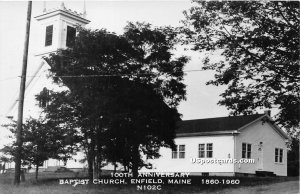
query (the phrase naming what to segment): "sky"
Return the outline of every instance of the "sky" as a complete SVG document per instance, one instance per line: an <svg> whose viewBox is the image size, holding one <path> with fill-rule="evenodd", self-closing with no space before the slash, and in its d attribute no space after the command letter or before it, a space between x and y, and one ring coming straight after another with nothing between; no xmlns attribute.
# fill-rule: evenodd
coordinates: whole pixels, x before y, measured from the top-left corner
<svg viewBox="0 0 300 194"><path fill-rule="evenodd" d="M91 21L86 27L93 29L99 29L104 28L111 32L121 34L128 21L133 22L137 21L150 23L154 26L181 26L180 21L184 19L183 11L188 9L193 5L188 1L138 1L86 1L87 19ZM0 124L4 122L7 111L17 98L19 89L20 81L19 77L21 72L25 33L27 2L23 1L0 1ZM199 71L186 73L184 82L187 86L187 100L181 102L178 108L183 120L197 119L224 116L228 116L229 112L225 107L222 107L216 104L221 98L219 95L224 91L225 87L208 86L204 83L213 78L213 71ZM33 1L32 9L29 54L27 75L31 76L38 66L38 60L35 54L42 43L38 40L41 25L33 18L42 13L44 1ZM202 66L202 53L191 51L185 51L180 47L175 54L178 55L186 55L191 57L191 61L185 66L185 70L200 70ZM64 1L66 8L82 12L84 3L83 1ZM46 1L46 8L48 9L60 6L61 2L55 1ZM2 126L0 129L0 147L7 134ZM31 104L29 94L25 96L25 104ZM29 89L34 91L34 84ZM36 80L37 84L40 80Z"/></svg>

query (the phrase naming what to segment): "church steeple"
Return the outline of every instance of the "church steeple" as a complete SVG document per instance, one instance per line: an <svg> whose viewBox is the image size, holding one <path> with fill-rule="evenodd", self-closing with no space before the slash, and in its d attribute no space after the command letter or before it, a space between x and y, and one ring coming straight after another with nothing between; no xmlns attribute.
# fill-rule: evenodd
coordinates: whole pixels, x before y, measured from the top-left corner
<svg viewBox="0 0 300 194"><path fill-rule="evenodd" d="M71 46L74 42L75 37L76 33L76 26L83 26L91 22L85 18L86 12L84 7L83 13L79 13L70 9L66 8L63 2L62 2L59 8L50 9L46 9L46 6L44 2L44 8L42 14L35 17L36 20L41 24L41 28L40 32L41 36L40 41L40 48L37 55L43 55L48 54L57 50L58 49L64 49Z"/></svg>

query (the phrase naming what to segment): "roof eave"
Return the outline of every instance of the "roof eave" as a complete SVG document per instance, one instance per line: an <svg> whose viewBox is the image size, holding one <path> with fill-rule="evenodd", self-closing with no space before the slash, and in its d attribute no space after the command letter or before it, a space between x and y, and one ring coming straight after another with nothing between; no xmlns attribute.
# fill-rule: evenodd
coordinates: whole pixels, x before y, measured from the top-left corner
<svg viewBox="0 0 300 194"><path fill-rule="evenodd" d="M187 133L178 133L177 132L176 137L188 137L203 136L218 135L232 135L240 133L241 132L239 132L236 130L233 130L229 131L219 131L207 132L203 132Z"/></svg>
<svg viewBox="0 0 300 194"><path fill-rule="evenodd" d="M58 9L59 10L54 10L40 15L33 17L39 21L40 20L47 19L47 18L55 16L61 14L65 16L70 17L85 24L91 23L90 22L90 21L78 15L73 14L75 13L71 13L69 12L64 10Z"/></svg>

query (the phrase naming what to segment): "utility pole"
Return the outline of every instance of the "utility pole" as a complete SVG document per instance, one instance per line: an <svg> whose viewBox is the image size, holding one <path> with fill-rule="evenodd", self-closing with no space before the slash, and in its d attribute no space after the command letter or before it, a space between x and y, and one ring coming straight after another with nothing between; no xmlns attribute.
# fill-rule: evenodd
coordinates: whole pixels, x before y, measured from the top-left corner
<svg viewBox="0 0 300 194"><path fill-rule="evenodd" d="M26 75L27 67L28 51L29 41L30 27L31 19L32 1L28 1L26 29L26 32L24 46L23 57L22 72L21 79L19 96L18 117L17 125L16 138L16 142L17 146L15 158L15 175L14 182L15 186L20 184L21 166L21 162L22 142L22 129L23 117L24 97L25 91Z"/></svg>

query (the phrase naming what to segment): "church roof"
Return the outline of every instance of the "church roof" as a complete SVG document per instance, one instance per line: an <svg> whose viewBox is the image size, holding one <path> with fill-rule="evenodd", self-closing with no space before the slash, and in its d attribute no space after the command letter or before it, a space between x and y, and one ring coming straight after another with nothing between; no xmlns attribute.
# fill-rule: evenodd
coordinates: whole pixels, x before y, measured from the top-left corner
<svg viewBox="0 0 300 194"><path fill-rule="evenodd" d="M179 136L191 136L192 134L197 135L214 134L218 134L231 133L250 123L263 116L265 115L263 114L254 114L256 115L237 116L221 117L215 118L211 118L192 120L179 121L178 123L178 127L176 130L176 135Z"/></svg>
<svg viewBox="0 0 300 194"><path fill-rule="evenodd" d="M41 20L49 18L54 16L61 15L71 18L77 21L79 21L85 24L88 24L90 21L84 18L84 14L73 11L70 9L62 8L64 9L58 8L53 8L55 9L50 9L40 15L34 17L39 21L40 20Z"/></svg>

